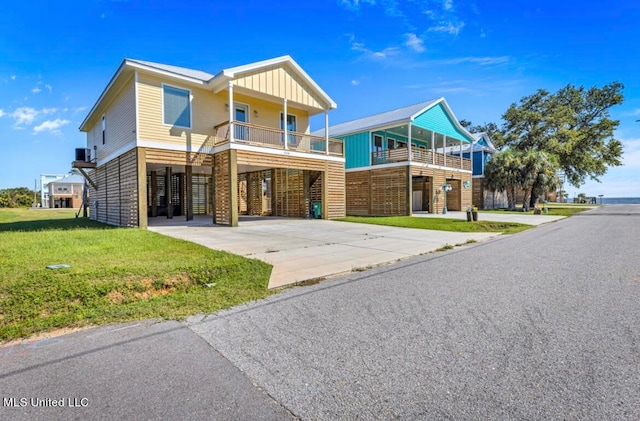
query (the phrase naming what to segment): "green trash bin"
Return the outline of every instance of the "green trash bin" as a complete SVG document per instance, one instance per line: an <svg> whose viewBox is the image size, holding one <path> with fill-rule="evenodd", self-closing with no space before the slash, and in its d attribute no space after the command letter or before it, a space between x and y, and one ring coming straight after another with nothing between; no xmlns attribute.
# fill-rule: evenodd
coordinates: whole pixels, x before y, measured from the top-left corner
<svg viewBox="0 0 640 421"><path fill-rule="evenodd" d="M318 219L320 219L322 215L320 214L322 213L321 202L313 202L313 218Z"/></svg>

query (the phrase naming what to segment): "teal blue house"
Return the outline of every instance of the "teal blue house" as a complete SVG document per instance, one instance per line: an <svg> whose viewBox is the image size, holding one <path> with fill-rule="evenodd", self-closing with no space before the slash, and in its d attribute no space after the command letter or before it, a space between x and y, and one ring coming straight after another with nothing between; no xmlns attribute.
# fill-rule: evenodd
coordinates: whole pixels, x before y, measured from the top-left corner
<svg viewBox="0 0 640 421"><path fill-rule="evenodd" d="M461 126L444 98L439 98L328 127L330 137L344 140L346 179L346 210L348 215L410 215L414 212L432 212L439 213L448 210L463 210L472 204L472 161L462 153L475 141L474 137ZM313 133L324 136L324 129Z"/></svg>

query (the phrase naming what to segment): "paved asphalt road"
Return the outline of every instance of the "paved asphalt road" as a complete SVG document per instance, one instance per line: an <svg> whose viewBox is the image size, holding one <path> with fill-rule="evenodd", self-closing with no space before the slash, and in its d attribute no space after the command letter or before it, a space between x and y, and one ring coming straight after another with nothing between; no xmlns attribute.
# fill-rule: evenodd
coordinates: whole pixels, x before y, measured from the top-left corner
<svg viewBox="0 0 640 421"><path fill-rule="evenodd" d="M401 263L285 291L268 299L205 318L192 318L186 323L145 323L115 332L118 327L81 332L32 346L27 344L0 349L0 396L88 397L90 407L56 412L55 408L0 408L0 419L62 419L62 415L77 414L77 419L290 419L292 415L306 420L433 419L475 420L480 419L522 419L617 420L640 419L640 206L607 206L529 231L450 251L419 257Z"/></svg>

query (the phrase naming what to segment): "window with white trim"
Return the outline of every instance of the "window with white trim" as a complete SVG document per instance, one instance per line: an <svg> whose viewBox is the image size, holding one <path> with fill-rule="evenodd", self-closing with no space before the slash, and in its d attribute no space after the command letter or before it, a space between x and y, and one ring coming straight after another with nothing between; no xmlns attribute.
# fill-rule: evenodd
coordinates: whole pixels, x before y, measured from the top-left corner
<svg viewBox="0 0 640 421"><path fill-rule="evenodd" d="M191 114L190 91L163 84L163 123L168 125L187 128L191 128Z"/></svg>
<svg viewBox="0 0 640 421"><path fill-rule="evenodd" d="M102 144L105 145L106 141L106 124L105 115L103 115L101 121L101 130L102 140Z"/></svg>

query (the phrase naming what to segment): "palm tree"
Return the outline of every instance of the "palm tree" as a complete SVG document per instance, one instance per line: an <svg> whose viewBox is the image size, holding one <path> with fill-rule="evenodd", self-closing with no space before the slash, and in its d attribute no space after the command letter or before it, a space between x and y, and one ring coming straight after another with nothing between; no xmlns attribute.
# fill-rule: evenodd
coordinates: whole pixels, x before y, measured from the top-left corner
<svg viewBox="0 0 640 421"><path fill-rule="evenodd" d="M554 190L558 182L556 174L558 167L557 160L551 155L543 151L529 149L522 154L521 159L521 187L524 191L523 207L526 212L532 207L536 206L539 198L546 190Z"/></svg>
<svg viewBox="0 0 640 421"><path fill-rule="evenodd" d="M557 183L556 171L558 167L557 162L552 156L545 152L530 149L523 151L507 149L494 155L485 168L485 180L487 187L495 191L506 191L509 209L516 210L516 194L519 189L524 189L524 197L523 208L528 211L530 206L534 206L540 196L548 189L554 189Z"/></svg>
<svg viewBox="0 0 640 421"><path fill-rule="evenodd" d="M510 149L494 154L485 166L485 181L488 188L494 191L507 191L508 206L510 210L515 210L516 206L516 192L521 183L522 174L521 169L521 154Z"/></svg>

